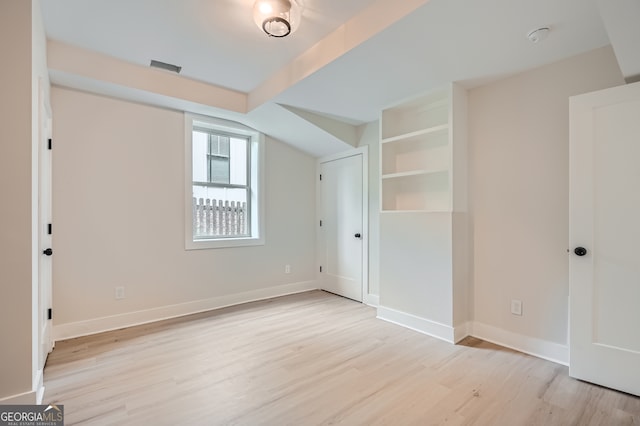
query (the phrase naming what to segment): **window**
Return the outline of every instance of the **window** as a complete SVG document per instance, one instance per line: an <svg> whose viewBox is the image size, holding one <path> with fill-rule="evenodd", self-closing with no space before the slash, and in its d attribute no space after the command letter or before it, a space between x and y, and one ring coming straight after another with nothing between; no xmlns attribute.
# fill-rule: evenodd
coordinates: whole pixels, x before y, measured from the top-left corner
<svg viewBox="0 0 640 426"><path fill-rule="evenodd" d="M185 243L187 249L227 247L264 244L262 224L261 180L262 138L259 133L238 123L189 114L185 114L185 145L186 167L185 191L186 197Z"/></svg>

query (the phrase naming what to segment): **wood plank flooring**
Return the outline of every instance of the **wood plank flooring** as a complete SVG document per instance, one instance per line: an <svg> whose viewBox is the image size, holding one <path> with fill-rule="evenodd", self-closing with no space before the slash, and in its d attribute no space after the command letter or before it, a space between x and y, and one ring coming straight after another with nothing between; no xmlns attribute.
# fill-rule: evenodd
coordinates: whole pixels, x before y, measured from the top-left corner
<svg viewBox="0 0 640 426"><path fill-rule="evenodd" d="M319 290L61 342L57 342L45 368L45 403L64 404L66 424L109 425L551 425L640 425L640 398L571 379L565 367L472 338L459 345L452 345L401 327L375 319L375 309Z"/></svg>

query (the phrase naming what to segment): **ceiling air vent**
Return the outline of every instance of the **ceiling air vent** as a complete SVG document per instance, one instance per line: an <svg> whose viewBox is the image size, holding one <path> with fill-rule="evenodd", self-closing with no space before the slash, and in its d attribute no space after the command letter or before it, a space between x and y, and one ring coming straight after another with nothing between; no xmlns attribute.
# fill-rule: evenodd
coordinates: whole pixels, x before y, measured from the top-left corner
<svg viewBox="0 0 640 426"><path fill-rule="evenodd" d="M152 67L158 68L177 73L181 73L180 72L182 68L183 67L175 65L162 62L161 61L151 60L150 65Z"/></svg>

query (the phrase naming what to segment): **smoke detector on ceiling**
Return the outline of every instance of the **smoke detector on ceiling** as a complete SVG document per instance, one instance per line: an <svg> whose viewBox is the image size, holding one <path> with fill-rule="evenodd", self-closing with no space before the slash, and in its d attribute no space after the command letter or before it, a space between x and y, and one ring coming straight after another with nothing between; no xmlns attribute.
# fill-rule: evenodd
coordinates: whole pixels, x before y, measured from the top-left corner
<svg viewBox="0 0 640 426"><path fill-rule="evenodd" d="M533 30L528 33L527 37L531 42L535 44L540 42L547 38L550 31L550 27L542 27Z"/></svg>

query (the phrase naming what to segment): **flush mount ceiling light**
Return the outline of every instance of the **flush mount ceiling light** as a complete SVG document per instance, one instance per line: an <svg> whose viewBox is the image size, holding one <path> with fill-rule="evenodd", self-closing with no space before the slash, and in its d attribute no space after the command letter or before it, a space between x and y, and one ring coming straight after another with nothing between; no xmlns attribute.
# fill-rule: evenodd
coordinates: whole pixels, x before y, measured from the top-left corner
<svg viewBox="0 0 640 426"><path fill-rule="evenodd" d="M299 27L301 13L300 6L296 0L257 0L254 5L253 10L253 15L256 25L264 31L268 35L272 37L282 38L294 32Z"/></svg>

